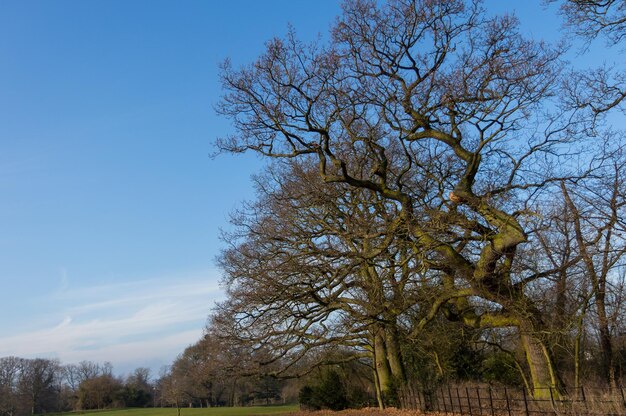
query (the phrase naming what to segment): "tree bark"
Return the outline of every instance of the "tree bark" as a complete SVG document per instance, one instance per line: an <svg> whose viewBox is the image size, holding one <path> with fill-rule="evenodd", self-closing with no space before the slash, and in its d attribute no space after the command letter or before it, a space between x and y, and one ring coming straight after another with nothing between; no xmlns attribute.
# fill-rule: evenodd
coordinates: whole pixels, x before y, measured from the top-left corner
<svg viewBox="0 0 626 416"><path fill-rule="evenodd" d="M561 385L550 350L544 341L538 336L535 328L529 322L523 322L519 327L521 345L522 345L530 373L533 391L533 397L543 399L561 395Z"/></svg>
<svg viewBox="0 0 626 416"><path fill-rule="evenodd" d="M598 317L598 328L600 340L601 356L601 367L602 375L611 389L615 389L617 387L613 357L612 340L609 327L609 321L607 316L605 298L605 281L602 280L595 297L595 301Z"/></svg>
<svg viewBox="0 0 626 416"><path fill-rule="evenodd" d="M380 327L376 332L374 342L375 369L378 379L383 403L390 390L392 378L391 370L389 364L387 352L387 348L385 344L385 331Z"/></svg>
<svg viewBox="0 0 626 416"><path fill-rule="evenodd" d="M403 384L407 381L405 369L397 330L390 328L386 328L386 344L388 361L392 377L401 384Z"/></svg>

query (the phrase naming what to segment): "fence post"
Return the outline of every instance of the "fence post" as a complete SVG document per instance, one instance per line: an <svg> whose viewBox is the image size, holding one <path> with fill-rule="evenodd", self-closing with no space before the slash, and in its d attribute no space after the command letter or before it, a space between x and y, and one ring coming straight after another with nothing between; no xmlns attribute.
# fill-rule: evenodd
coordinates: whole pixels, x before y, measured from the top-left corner
<svg viewBox="0 0 626 416"><path fill-rule="evenodd" d="M494 408L492 394L492 389L490 385L488 389L489 395L489 399L491 412L491 416L494 416Z"/></svg>
<svg viewBox="0 0 626 416"><path fill-rule="evenodd" d="M469 389L466 385L465 391L466 389L466 397L468 405L469 412L470 416L473 416L472 409L471 401L470 400L470 396Z"/></svg>
<svg viewBox="0 0 626 416"><path fill-rule="evenodd" d="M403 392L405 399L407 408L413 409L414 407L414 403L413 405L414 398L411 387L407 384L403 387L404 394Z"/></svg>
<svg viewBox="0 0 626 416"><path fill-rule="evenodd" d="M415 387L412 387L412 390L413 402L416 410L424 410L422 407L421 393L421 389L417 389L417 391L416 392Z"/></svg>
<svg viewBox="0 0 626 416"><path fill-rule="evenodd" d="M505 395L506 403L508 414L508 416L511 416L511 411L509 399L507 389L508 388L504 387L504 391Z"/></svg>
<svg viewBox="0 0 626 416"><path fill-rule="evenodd" d="M411 392L410 387L408 384L404 384L400 389L402 396L401 400L401 404L402 408L411 409L412 407L412 400L413 400Z"/></svg>
<svg viewBox="0 0 626 416"><path fill-rule="evenodd" d="M459 392L459 388L457 386L456 388L457 398L460 408L461 415L464 415L463 410L463 406L461 401L461 397Z"/></svg>
<svg viewBox="0 0 626 416"><path fill-rule="evenodd" d="M477 398L479 410L479 414L482 415L482 405L480 395L480 388L478 387L476 387Z"/></svg>
<svg viewBox="0 0 626 416"><path fill-rule="evenodd" d="M454 413L454 403L452 399L452 392L450 387L448 384L448 392L449 396L448 396L450 401L451 413Z"/></svg>
<svg viewBox="0 0 626 416"><path fill-rule="evenodd" d="M426 399L424 396L424 392L422 388L419 388L417 391L417 398L419 405L419 410L425 411L426 409Z"/></svg>
<svg viewBox="0 0 626 416"><path fill-rule="evenodd" d="M426 399L424 396L424 390L422 386L421 385L416 389L414 394L416 395L415 402L418 410L424 411L426 408L427 404Z"/></svg>
<svg viewBox="0 0 626 416"><path fill-rule="evenodd" d="M444 411L447 415L448 411L448 410L446 402L446 398L444 393L445 393L443 388L441 388L441 398L443 403ZM452 409L451 412L452 413L453 413Z"/></svg>
<svg viewBox="0 0 626 416"><path fill-rule="evenodd" d="M443 404L443 410L447 415L447 410L445 404L444 392L443 387L439 386L435 392L435 397L437 404L437 411L441 413L441 407Z"/></svg>
<svg viewBox="0 0 626 416"><path fill-rule="evenodd" d="M522 390L524 403L525 409L525 415L528 416L529 416L529 412L527 399L526 390L524 387Z"/></svg>

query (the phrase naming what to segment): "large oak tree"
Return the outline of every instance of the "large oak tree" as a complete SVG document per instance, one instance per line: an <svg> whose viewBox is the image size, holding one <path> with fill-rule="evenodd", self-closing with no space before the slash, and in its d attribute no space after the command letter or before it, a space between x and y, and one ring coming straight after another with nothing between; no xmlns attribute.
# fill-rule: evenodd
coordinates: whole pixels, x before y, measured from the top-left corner
<svg viewBox="0 0 626 416"><path fill-rule="evenodd" d="M226 64L222 75L226 92L219 111L231 118L238 133L220 142L221 147L234 152L251 149L271 157L316 157L320 179L329 183L337 182L372 191L397 205L399 217L406 223L413 251L421 256L429 268L444 273L442 297L432 303L435 310L445 305L458 318L475 327L513 326L519 329L536 392L558 384L548 347L540 335L544 326L541 315L524 291L524 282L511 278L517 247L527 241L523 216L530 193L562 175L540 161L557 152L564 139L556 130L550 132L542 108L558 80L559 52L544 45L522 38L517 29L517 22L512 16L485 18L479 4L460 1L391 1L382 6L370 1L347 1L327 45L303 44L293 34L269 42L266 53L250 66L235 70ZM469 296L480 298L500 306L480 313L470 307ZM415 193L414 183L426 188Z"/></svg>

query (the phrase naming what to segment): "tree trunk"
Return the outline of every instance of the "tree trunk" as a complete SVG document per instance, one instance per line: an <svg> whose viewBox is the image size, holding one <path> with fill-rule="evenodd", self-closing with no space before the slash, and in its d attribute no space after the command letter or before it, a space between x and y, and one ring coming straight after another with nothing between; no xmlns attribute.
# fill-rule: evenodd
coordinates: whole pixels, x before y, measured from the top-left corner
<svg viewBox="0 0 626 416"><path fill-rule="evenodd" d="M392 377L387 355L387 349L385 343L385 331L381 328L376 331L374 342L374 346L375 368L381 392L382 400L384 403L386 397L389 392L391 385Z"/></svg>
<svg viewBox="0 0 626 416"><path fill-rule="evenodd" d="M386 342L388 362L392 376L398 382L403 385L406 381L406 373L403 360L397 330L387 328L386 333Z"/></svg>
<svg viewBox="0 0 626 416"><path fill-rule="evenodd" d="M519 327L521 344L525 354L530 374L533 391L533 397L543 399L560 396L561 392L561 384L554 365L551 352L543 341L537 336L537 332L532 329L532 325L528 323L524 323Z"/></svg>
<svg viewBox="0 0 626 416"><path fill-rule="evenodd" d="M577 330L574 342L574 386L577 392L580 390L581 384L580 380L581 368L582 349L581 349L584 332L584 320L586 313L586 303L585 303L578 317L576 326Z"/></svg>
<svg viewBox="0 0 626 416"><path fill-rule="evenodd" d="M231 390L229 396L229 405L232 407L236 406L235 405L235 397L236 383L236 379L234 378L231 386Z"/></svg>
<svg viewBox="0 0 626 416"><path fill-rule="evenodd" d="M605 297L606 289L606 282L602 280L599 285L595 298L595 302L598 316L598 328L600 340L601 356L601 365L602 377L610 388L614 390L617 386L615 375L615 370L613 362L612 340L609 327L609 322L606 311Z"/></svg>
<svg viewBox="0 0 626 416"><path fill-rule="evenodd" d="M379 409L384 409L384 404L381 390L380 386L380 382L378 376L378 372L377 374L376 368L373 368L374 381L376 396L377 401Z"/></svg>

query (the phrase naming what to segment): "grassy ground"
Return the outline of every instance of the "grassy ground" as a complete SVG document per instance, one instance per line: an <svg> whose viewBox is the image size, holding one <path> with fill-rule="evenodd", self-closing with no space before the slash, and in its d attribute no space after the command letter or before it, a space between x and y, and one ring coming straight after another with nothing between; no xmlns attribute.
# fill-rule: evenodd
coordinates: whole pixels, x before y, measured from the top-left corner
<svg viewBox="0 0 626 416"><path fill-rule="evenodd" d="M287 414L296 412L300 409L298 405L288 405L286 406L266 406L244 407L197 408L181 408L181 416L236 416L259 415L272 415ZM177 416L177 408L148 408L146 409L126 409L105 411L75 412L59 414L61 416L75 416L79 415L94 416Z"/></svg>

